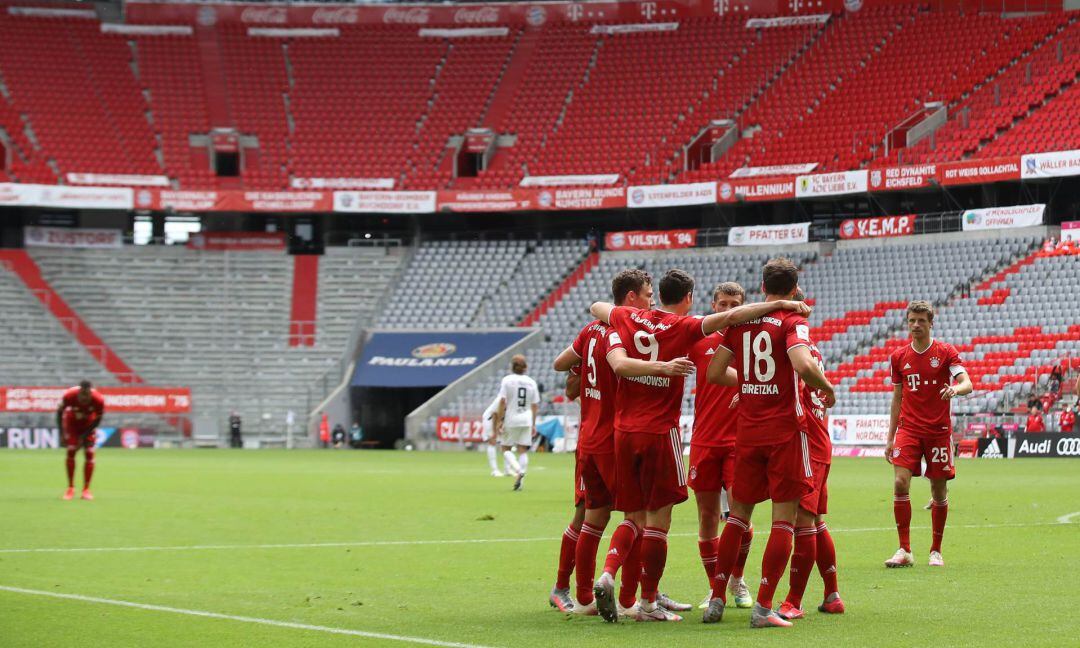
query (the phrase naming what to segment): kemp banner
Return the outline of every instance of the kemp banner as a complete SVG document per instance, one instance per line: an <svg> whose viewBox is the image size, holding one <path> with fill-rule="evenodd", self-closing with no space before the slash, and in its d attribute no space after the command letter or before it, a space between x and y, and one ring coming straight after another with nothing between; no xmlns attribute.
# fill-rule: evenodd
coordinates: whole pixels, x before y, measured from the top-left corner
<svg viewBox="0 0 1080 648"><path fill-rule="evenodd" d="M181 414L191 412L191 394L189 388L117 387L97 387L105 399L106 414L112 412L135 413L158 413ZM36 387L6 386L0 388L0 412L56 412L64 393L70 387Z"/></svg>
<svg viewBox="0 0 1080 648"><path fill-rule="evenodd" d="M967 231L1014 228L1042 225L1045 208L1044 204L966 210L962 216L962 231Z"/></svg>
<svg viewBox="0 0 1080 648"><path fill-rule="evenodd" d="M916 218L915 214L905 216L898 216L876 217L843 220L839 230L841 239L854 239L883 237L904 236L913 234Z"/></svg>
<svg viewBox="0 0 1080 648"><path fill-rule="evenodd" d="M671 249L696 247L697 229L688 229L686 230L609 232L605 237L605 249L609 251Z"/></svg>
<svg viewBox="0 0 1080 648"><path fill-rule="evenodd" d="M1080 435L1074 434L1046 433L1025 433L1016 437L1016 446L1014 456L1018 458L1029 457L1069 457L1076 458L1080 457Z"/></svg>
<svg viewBox="0 0 1080 648"><path fill-rule="evenodd" d="M351 381L353 387L440 387L448 385L530 334L529 328L520 331L472 332L375 332L366 345Z"/></svg>
<svg viewBox="0 0 1080 648"><path fill-rule="evenodd" d="M829 416L828 423L828 429L833 443L839 445L885 445L888 437L889 415L852 415L836 416Z"/></svg>

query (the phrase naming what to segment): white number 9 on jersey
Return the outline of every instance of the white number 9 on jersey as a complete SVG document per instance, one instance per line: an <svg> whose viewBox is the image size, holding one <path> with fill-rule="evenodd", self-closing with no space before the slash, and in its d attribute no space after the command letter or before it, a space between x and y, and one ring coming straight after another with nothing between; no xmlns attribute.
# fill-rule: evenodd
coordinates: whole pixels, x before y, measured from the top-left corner
<svg viewBox="0 0 1080 648"><path fill-rule="evenodd" d="M648 355L650 361L656 361L659 355L659 344L654 335L641 331L634 332L634 343L637 351L643 355Z"/></svg>

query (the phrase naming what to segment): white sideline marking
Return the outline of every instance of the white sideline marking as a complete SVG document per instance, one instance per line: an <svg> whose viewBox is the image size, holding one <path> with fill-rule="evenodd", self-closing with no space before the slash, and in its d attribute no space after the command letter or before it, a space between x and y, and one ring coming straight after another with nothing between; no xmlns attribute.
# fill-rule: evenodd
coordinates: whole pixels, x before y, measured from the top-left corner
<svg viewBox="0 0 1080 648"><path fill-rule="evenodd" d="M380 633L259 618L224 614L206 611L187 609L87 596L29 589L0 585L0 590L12 593L47 597L169 613L234 621L246 623L353 636L451 648L486 648L478 645Z"/></svg>
<svg viewBox="0 0 1080 648"><path fill-rule="evenodd" d="M544 542L557 542L561 537L455 539L445 540L360 541L347 542L252 544L220 545L139 546L119 547L72 547L0 548L0 554L111 552L177 551L278 549L305 548L377 547L386 546L454 545ZM948 528L974 529L1053 526L1072 524L1072 518L1080 516L1080 511L1060 517L1053 522L986 524L949 525ZM895 526L838 529L830 527L831 533L895 532ZM668 537L696 537L698 533L675 533ZM931 526L911 526L911 530L927 530Z"/></svg>
<svg viewBox="0 0 1080 648"><path fill-rule="evenodd" d="M1080 516L1080 511L1078 511L1061 516L1057 518L1057 522L1061 524L1070 524L1073 518Z"/></svg>

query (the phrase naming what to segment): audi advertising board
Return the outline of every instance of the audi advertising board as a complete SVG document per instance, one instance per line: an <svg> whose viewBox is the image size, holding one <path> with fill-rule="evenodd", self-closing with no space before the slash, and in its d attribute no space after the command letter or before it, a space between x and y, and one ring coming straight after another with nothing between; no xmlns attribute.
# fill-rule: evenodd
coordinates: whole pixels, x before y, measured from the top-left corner
<svg viewBox="0 0 1080 648"><path fill-rule="evenodd" d="M1015 458L1034 457L1057 457L1080 458L1080 435L1076 434L1042 433L1027 433L1017 436L1015 454Z"/></svg>

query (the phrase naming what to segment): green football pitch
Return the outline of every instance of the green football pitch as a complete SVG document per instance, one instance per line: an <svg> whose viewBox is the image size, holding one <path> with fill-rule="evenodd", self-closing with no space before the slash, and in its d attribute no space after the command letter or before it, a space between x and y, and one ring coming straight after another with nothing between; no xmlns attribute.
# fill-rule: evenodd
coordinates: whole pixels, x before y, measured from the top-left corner
<svg viewBox="0 0 1080 648"><path fill-rule="evenodd" d="M54 451L0 451L0 646L343 646L347 645L608 646L794 645L794 641L857 646L1080 645L1073 613L1080 603L1080 462L1065 460L960 461L952 490L944 550L947 568L930 570L925 564L930 538L927 482L919 480L912 491L915 568L887 571L881 564L896 548L891 505L891 468L881 459L839 459L831 470L829 523L837 545L840 588L849 613L830 617L812 611L792 629L749 630L747 610L730 609L721 625L704 626L696 609L680 624L603 623L597 618L570 618L548 607L561 533L571 515L571 457L537 454L523 492L511 492L511 480L491 478L482 454L330 451L104 451L99 453L94 502L62 501L63 455ZM676 508L663 589L676 599L699 602L707 590L697 554L693 503ZM758 536L748 565L747 582L755 582L765 538ZM815 574L806 597L808 608L821 597L821 581ZM754 515L760 529L768 528L766 508Z"/></svg>

